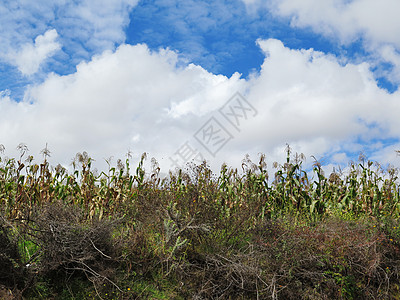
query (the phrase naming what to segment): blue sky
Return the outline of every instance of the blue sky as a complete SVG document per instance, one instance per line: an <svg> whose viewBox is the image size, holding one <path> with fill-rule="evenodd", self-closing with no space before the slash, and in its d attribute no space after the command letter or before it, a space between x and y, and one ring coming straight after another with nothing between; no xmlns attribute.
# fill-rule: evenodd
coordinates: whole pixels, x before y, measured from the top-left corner
<svg viewBox="0 0 400 300"><path fill-rule="evenodd" d="M106 1L49 1L43 4L19 0L0 3L0 38L3 48L0 52L0 109L4 117L0 122L0 141L13 156L16 145L24 141L35 155L48 143L54 160L67 165L75 153L86 150L101 163L108 156L122 157L129 148L138 157L145 151L159 159L165 169L170 167L171 157L180 153L181 146L190 144L194 154L200 154L216 167L223 162L238 164L247 152L256 159L258 152L266 153L272 161L282 159L286 143L291 144L295 151L326 158L330 167L354 158L360 151L384 163L396 163L395 150L400 148L398 115L400 104L398 89L400 81L400 23L394 11L400 10L400 4L392 0L375 1L369 0L331 0L323 1L269 0L193 1L162 0L146 1L128 0ZM259 113L253 118L243 119L243 129L237 132L226 123L220 124L235 137L213 156L193 136L211 117L221 118L218 109L239 91Z"/></svg>
<svg viewBox="0 0 400 300"><path fill-rule="evenodd" d="M180 53L182 59L187 63L194 63L213 73L229 76L236 72L241 73L243 77L247 77L251 72L258 71L264 59L264 55L256 44L257 39L275 38L280 40L288 47L294 49L306 49L311 48L315 50L333 54L351 61L368 55L363 47L361 38L348 44L341 44L339 41L314 32L309 28L293 28L290 24L290 19L280 17L272 14L266 9L250 13L245 3L239 0L233 1L141 1L129 11L129 25L122 28L125 39L125 43L134 45L138 43L144 43L151 49L169 48ZM117 47L122 40L112 43L107 47L98 48L88 45L87 33L77 26L71 29L56 17L47 24L47 28L57 28L59 32L66 32L70 29L85 32L75 34L69 32L62 50L41 66L43 73L54 72L61 75L72 74L76 69L76 65L83 60L90 60L92 56L100 53L111 46ZM9 76L1 76L1 90L7 89L14 93L17 99L22 98L27 84L40 82L44 80L43 74L37 74L29 79L12 66L3 62L1 72ZM381 86L392 92L396 90L396 86L384 77L377 74L376 78ZM370 68L387 70L392 68L392 64L386 62ZM30 29L39 33L33 23Z"/></svg>
<svg viewBox="0 0 400 300"><path fill-rule="evenodd" d="M307 28L301 29L295 29L290 26L290 20L281 18L273 15L265 9L249 14L245 4L241 1L181 1L181 6L174 1L143 1L132 11L130 24L126 30L127 36L126 42L131 44L145 43L152 49L167 47L177 51L190 62L200 65L211 72L230 76L237 71L245 77L254 70L258 71L264 59L264 55L256 44L256 39L264 39L273 38L281 40L286 46L293 49L312 48L319 51L345 57L351 60L360 55L365 56L364 50L360 45L360 41L356 41L348 45L344 45L318 34Z"/></svg>

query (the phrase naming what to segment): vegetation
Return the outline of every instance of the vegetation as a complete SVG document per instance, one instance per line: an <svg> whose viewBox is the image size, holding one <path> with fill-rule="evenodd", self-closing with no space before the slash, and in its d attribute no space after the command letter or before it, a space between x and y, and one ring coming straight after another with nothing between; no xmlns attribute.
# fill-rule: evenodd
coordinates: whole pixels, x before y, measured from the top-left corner
<svg viewBox="0 0 400 300"><path fill-rule="evenodd" d="M359 162L350 164L347 172L333 172L327 177L316 159L311 173L303 169L304 155L293 154L288 146L286 163L274 163L276 174L269 181L264 154L260 156L256 165L247 157L243 160L242 171L223 165L219 175L213 174L206 163L171 172L167 178L159 178L160 167L153 158L151 171L146 173L143 166L146 155L142 156L135 171L131 172L130 157L98 175L92 171L92 160L86 152L75 155L72 174L61 166L51 167L47 160L50 154L47 147L42 151L43 163L36 163L24 144L17 146L21 153L19 159L7 158L2 154L5 147L0 146L0 299L298 299L400 299L400 260L399 187L396 168L384 168L361 157Z"/></svg>

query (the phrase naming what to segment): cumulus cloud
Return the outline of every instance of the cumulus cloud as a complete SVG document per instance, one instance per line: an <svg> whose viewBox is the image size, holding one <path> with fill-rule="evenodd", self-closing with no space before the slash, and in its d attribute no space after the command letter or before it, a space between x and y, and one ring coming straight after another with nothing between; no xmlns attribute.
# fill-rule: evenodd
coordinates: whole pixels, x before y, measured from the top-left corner
<svg viewBox="0 0 400 300"><path fill-rule="evenodd" d="M251 85L249 99L254 99L256 107L260 107L260 118L264 120L260 125L264 129L257 131L258 139L267 141L265 145L278 145L286 142L291 144L300 151L318 156L329 155L354 151L347 146L361 139L367 145L376 140L392 138L397 140L400 136L398 114L400 93L389 94L378 87L367 63L342 65L335 57L312 50L293 50L286 48L280 41L272 40L258 41L261 48L267 56L259 76L250 82ZM371 152L380 152L384 146L379 146ZM367 149L361 145L355 152Z"/></svg>
<svg viewBox="0 0 400 300"><path fill-rule="evenodd" d="M343 43L351 42L359 38L360 35L372 44L389 43L400 47L400 38L397 33L400 29L397 12L400 10L400 3L395 0L383 0L378 2L373 0L357 0L353 1L341 0L329 0L325 1L311 0L304 1L292 0L276 0L269 2L257 1L259 5L263 3L269 7L271 11L281 16L290 17L292 21L292 26L305 27L310 26L315 31L324 34L340 38ZM242 1L249 2L247 0Z"/></svg>
<svg viewBox="0 0 400 300"><path fill-rule="evenodd" d="M33 44L29 43L22 46L22 49L15 53L9 54L10 57L13 62L18 68L21 73L25 75L31 75L37 72L40 66L48 57L52 56L55 52L61 48L61 46L56 40L58 36L57 31L54 29L46 31L44 35L39 35L35 40Z"/></svg>
<svg viewBox="0 0 400 300"><path fill-rule="evenodd" d="M400 11L400 2L395 0L384 0L380 1L370 0L356 0L352 1L342 0L328 0L324 1L314 0L298 1L300 0L274 0L270 1L254 0L242 0L247 6L253 9L258 8L262 8L267 9L274 14L280 17L284 17L290 19L291 26L299 28L310 28L315 32L323 35L343 45L347 46L353 43L361 40L365 50L371 54L370 61L377 65L383 62L390 63L393 68L383 74L391 81L397 84L400 83L399 72L400 74L400 68L398 64L398 52L400 48L400 22L398 22L398 11Z"/></svg>
<svg viewBox="0 0 400 300"><path fill-rule="evenodd" d="M178 67L178 57L174 52L163 50L153 53L144 45L122 45L115 52L107 51L88 62L79 64L76 73L66 76L50 75L45 82L32 88L21 103L12 102L6 94L0 99L0 110L8 115L0 120L0 141L7 147L24 141L35 154L47 143L54 154L53 160L66 163L79 151L88 151L100 163L111 155L122 158L129 148L138 156L143 152L148 152L168 160L168 155L172 154L186 139L191 137L196 127L201 125L201 120L198 116L212 110L230 96L233 88L239 88L242 80L235 76L231 78L212 74L197 66ZM187 103L183 110L181 103Z"/></svg>
<svg viewBox="0 0 400 300"><path fill-rule="evenodd" d="M349 153L362 151L365 144L373 144L370 155L381 158L394 149L378 142L382 139L400 139L400 121L396 113L400 110L399 92L390 94L378 87L366 63L344 65L335 57L310 49L294 50L286 47L278 40L271 39L257 41L266 56L260 72L245 80L236 74L229 78L211 73L196 65L182 66L176 53L168 50L152 52L144 45L122 45L115 51L107 51L89 61L79 64L75 73L65 76L51 75L42 83L31 88L24 101L16 103L4 92L0 97L0 108L3 116L0 122L0 143L4 144L9 152L20 142L26 142L34 155L48 143L54 162L68 164L76 152L86 150L100 164L111 155L121 159L129 148L138 158L143 151L159 159L164 170L171 167L170 158L185 141L204 154L216 170L223 162L240 167L240 162L247 152L255 159L258 152L267 153L268 161L283 160L285 143L289 143L296 151L317 157L332 156L334 162L342 163ZM215 117L234 137L213 157L192 137L210 117ZM217 110L238 90L257 111L257 115L248 118L241 123L240 131L229 125Z"/></svg>

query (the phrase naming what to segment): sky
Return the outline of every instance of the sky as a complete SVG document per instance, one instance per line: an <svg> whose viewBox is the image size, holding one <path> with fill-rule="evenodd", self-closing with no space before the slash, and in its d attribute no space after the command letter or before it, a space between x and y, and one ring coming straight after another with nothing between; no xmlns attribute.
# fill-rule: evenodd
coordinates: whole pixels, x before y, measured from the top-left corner
<svg viewBox="0 0 400 300"><path fill-rule="evenodd" d="M309 166L316 157L329 168L343 166L363 153L368 159L398 166L400 162L395 151L400 149L400 40L399 1L395 0L168 0L43 0L39 2L24 0L5 0L0 3L0 114L0 143L5 149L1 155L19 158L18 145L24 143L37 162L42 161L41 150L47 146L51 152L50 163L69 167L76 153L85 151L92 157L97 168L103 169L110 160L125 159L130 152L134 165L144 152L157 159L163 172L205 159L214 170L218 171L222 163L239 168L246 154L256 163L260 153L264 153L270 166L274 161L283 162L287 143L296 152L305 154Z"/></svg>

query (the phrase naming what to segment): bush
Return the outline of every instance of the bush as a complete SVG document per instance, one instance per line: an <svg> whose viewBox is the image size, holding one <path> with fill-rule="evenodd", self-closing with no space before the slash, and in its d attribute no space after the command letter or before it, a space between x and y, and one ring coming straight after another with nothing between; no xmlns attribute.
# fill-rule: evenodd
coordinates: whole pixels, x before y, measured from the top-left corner
<svg viewBox="0 0 400 300"><path fill-rule="evenodd" d="M43 278L47 278L55 285L61 285L61 290L64 284L67 284L75 278L85 279L90 281L94 284L96 289L105 284L110 284L117 288L119 287L112 280L115 275L117 263L120 251L112 237L117 222L95 219L87 220L81 210L75 207L66 206L60 203L49 204L42 208L34 210L31 217L33 226L31 228L34 243L37 244L40 250L40 254L37 259L37 272Z"/></svg>
<svg viewBox="0 0 400 300"><path fill-rule="evenodd" d="M0 285L6 288L16 291L23 288L25 283L25 268L22 262L22 259L18 247L19 238L13 233L11 225L5 220L3 216L0 216Z"/></svg>

